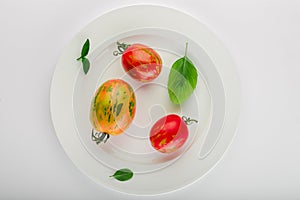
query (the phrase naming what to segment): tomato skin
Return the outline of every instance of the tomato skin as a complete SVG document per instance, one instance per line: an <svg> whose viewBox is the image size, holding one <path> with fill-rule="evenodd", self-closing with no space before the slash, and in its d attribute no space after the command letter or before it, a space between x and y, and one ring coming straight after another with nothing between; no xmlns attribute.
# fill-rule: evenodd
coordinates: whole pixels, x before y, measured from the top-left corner
<svg viewBox="0 0 300 200"><path fill-rule="evenodd" d="M161 58L157 52L151 48L145 45L141 44L132 44L123 52L122 59L122 65L125 71L134 79L143 82L147 82L157 78L161 71L162 67L162 62Z"/></svg>
<svg viewBox="0 0 300 200"><path fill-rule="evenodd" d="M184 144L188 137L188 129L186 124L182 119L180 116L174 114L170 114L159 119L152 127L150 131L150 141L153 148L163 153L169 153L173 152L178 149Z"/></svg>
<svg viewBox="0 0 300 200"><path fill-rule="evenodd" d="M102 84L97 90L91 103L90 116L90 120L92 125L94 129L98 132L106 133L112 135L118 135L128 128L134 118L136 109L136 104L135 95L130 85L124 81L120 79L111 79Z"/></svg>

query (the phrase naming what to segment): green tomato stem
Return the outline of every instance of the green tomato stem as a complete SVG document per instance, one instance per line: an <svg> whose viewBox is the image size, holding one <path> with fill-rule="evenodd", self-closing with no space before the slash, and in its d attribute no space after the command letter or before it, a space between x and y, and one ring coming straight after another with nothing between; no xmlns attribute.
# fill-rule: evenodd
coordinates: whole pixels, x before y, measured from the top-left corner
<svg viewBox="0 0 300 200"><path fill-rule="evenodd" d="M182 120L187 124L185 125L190 125L196 123L198 123L198 120L192 119L190 117L182 116Z"/></svg>
<svg viewBox="0 0 300 200"><path fill-rule="evenodd" d="M96 142L96 144L100 144L102 142L106 143L110 136L108 133L102 132L95 132L93 128L92 130L92 140Z"/></svg>
<svg viewBox="0 0 300 200"><path fill-rule="evenodd" d="M130 46L129 44L117 42L117 46L118 50L114 51L113 54L115 56L122 55L126 49Z"/></svg>

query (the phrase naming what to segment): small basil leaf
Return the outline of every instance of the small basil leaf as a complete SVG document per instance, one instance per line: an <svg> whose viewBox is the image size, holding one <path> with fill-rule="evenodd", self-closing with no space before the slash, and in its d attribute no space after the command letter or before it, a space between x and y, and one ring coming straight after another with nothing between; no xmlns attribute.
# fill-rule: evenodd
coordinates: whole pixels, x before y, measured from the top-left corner
<svg viewBox="0 0 300 200"><path fill-rule="evenodd" d="M117 170L114 174L109 177L112 177L120 181L126 181L132 178L133 176L133 172L129 169L125 168L123 169Z"/></svg>
<svg viewBox="0 0 300 200"><path fill-rule="evenodd" d="M90 66L90 63L88 59L86 58L82 58L83 70L85 74L87 74L89 70Z"/></svg>
<svg viewBox="0 0 300 200"><path fill-rule="evenodd" d="M198 76L197 70L191 60L185 55L185 56L179 59L173 64L169 75L168 82L168 89L169 97L172 103L177 104L181 104L187 100L190 97L194 90L197 84L197 80Z"/></svg>
<svg viewBox="0 0 300 200"><path fill-rule="evenodd" d="M90 44L89 39L87 39L82 48L81 54L81 58L83 58L88 55L89 50L90 46Z"/></svg>

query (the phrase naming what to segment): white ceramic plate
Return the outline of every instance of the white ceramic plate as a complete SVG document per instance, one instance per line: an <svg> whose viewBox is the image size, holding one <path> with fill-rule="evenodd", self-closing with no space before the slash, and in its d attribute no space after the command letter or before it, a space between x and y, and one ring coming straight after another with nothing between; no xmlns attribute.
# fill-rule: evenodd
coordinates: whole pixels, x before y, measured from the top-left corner
<svg viewBox="0 0 300 200"><path fill-rule="evenodd" d="M117 9L99 17L80 31L64 50L57 64L52 83L50 104L53 123L58 137L67 154L77 167L96 182L111 189L126 193L142 195L152 195L170 192L188 185L202 177L219 161L231 142L234 135L238 119L240 97L238 77L231 58L229 54L217 37L209 31L207 27L192 17L176 10L164 7L144 5L139 5ZM120 136L111 137L107 143L98 145L91 139L91 131L92 127L89 121L89 115L90 103L97 88L105 81L112 78L121 78L127 81L135 90L137 102L137 113L132 125ZM140 83L128 77L121 67L121 56L113 56L117 41L129 43L142 43L152 47L161 55L163 62L163 70L159 77L150 83ZM189 126L189 138L183 147L171 154L164 154L157 152L151 147L148 137L150 128L157 119L169 113L188 116L197 119L200 123ZM170 68L176 59L180 58L184 53L186 41L189 45L188 56L197 68L199 75L197 87L192 96L183 104L177 107L169 102L166 84ZM81 47L88 37L91 42L91 47L88 57L91 63L91 68L87 76L83 73L81 65L76 59L80 55ZM134 173L134 177L126 182L120 182L108 177L120 168L130 168Z"/></svg>

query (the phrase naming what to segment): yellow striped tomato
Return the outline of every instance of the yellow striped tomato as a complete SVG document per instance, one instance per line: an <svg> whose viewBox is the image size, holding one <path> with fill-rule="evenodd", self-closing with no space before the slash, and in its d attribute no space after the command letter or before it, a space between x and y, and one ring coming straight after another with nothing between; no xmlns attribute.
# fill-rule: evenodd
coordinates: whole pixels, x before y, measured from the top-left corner
<svg viewBox="0 0 300 200"><path fill-rule="evenodd" d="M99 143L102 141L106 142L110 135L118 135L122 133L127 129L133 120L135 115L136 107L136 101L134 92L132 88L129 84L124 81L120 79L111 79L102 84L97 90L95 94L91 103L90 114L90 120L93 127L93 134L92 136L93 140ZM96 132L95 134L94 129Z"/></svg>

